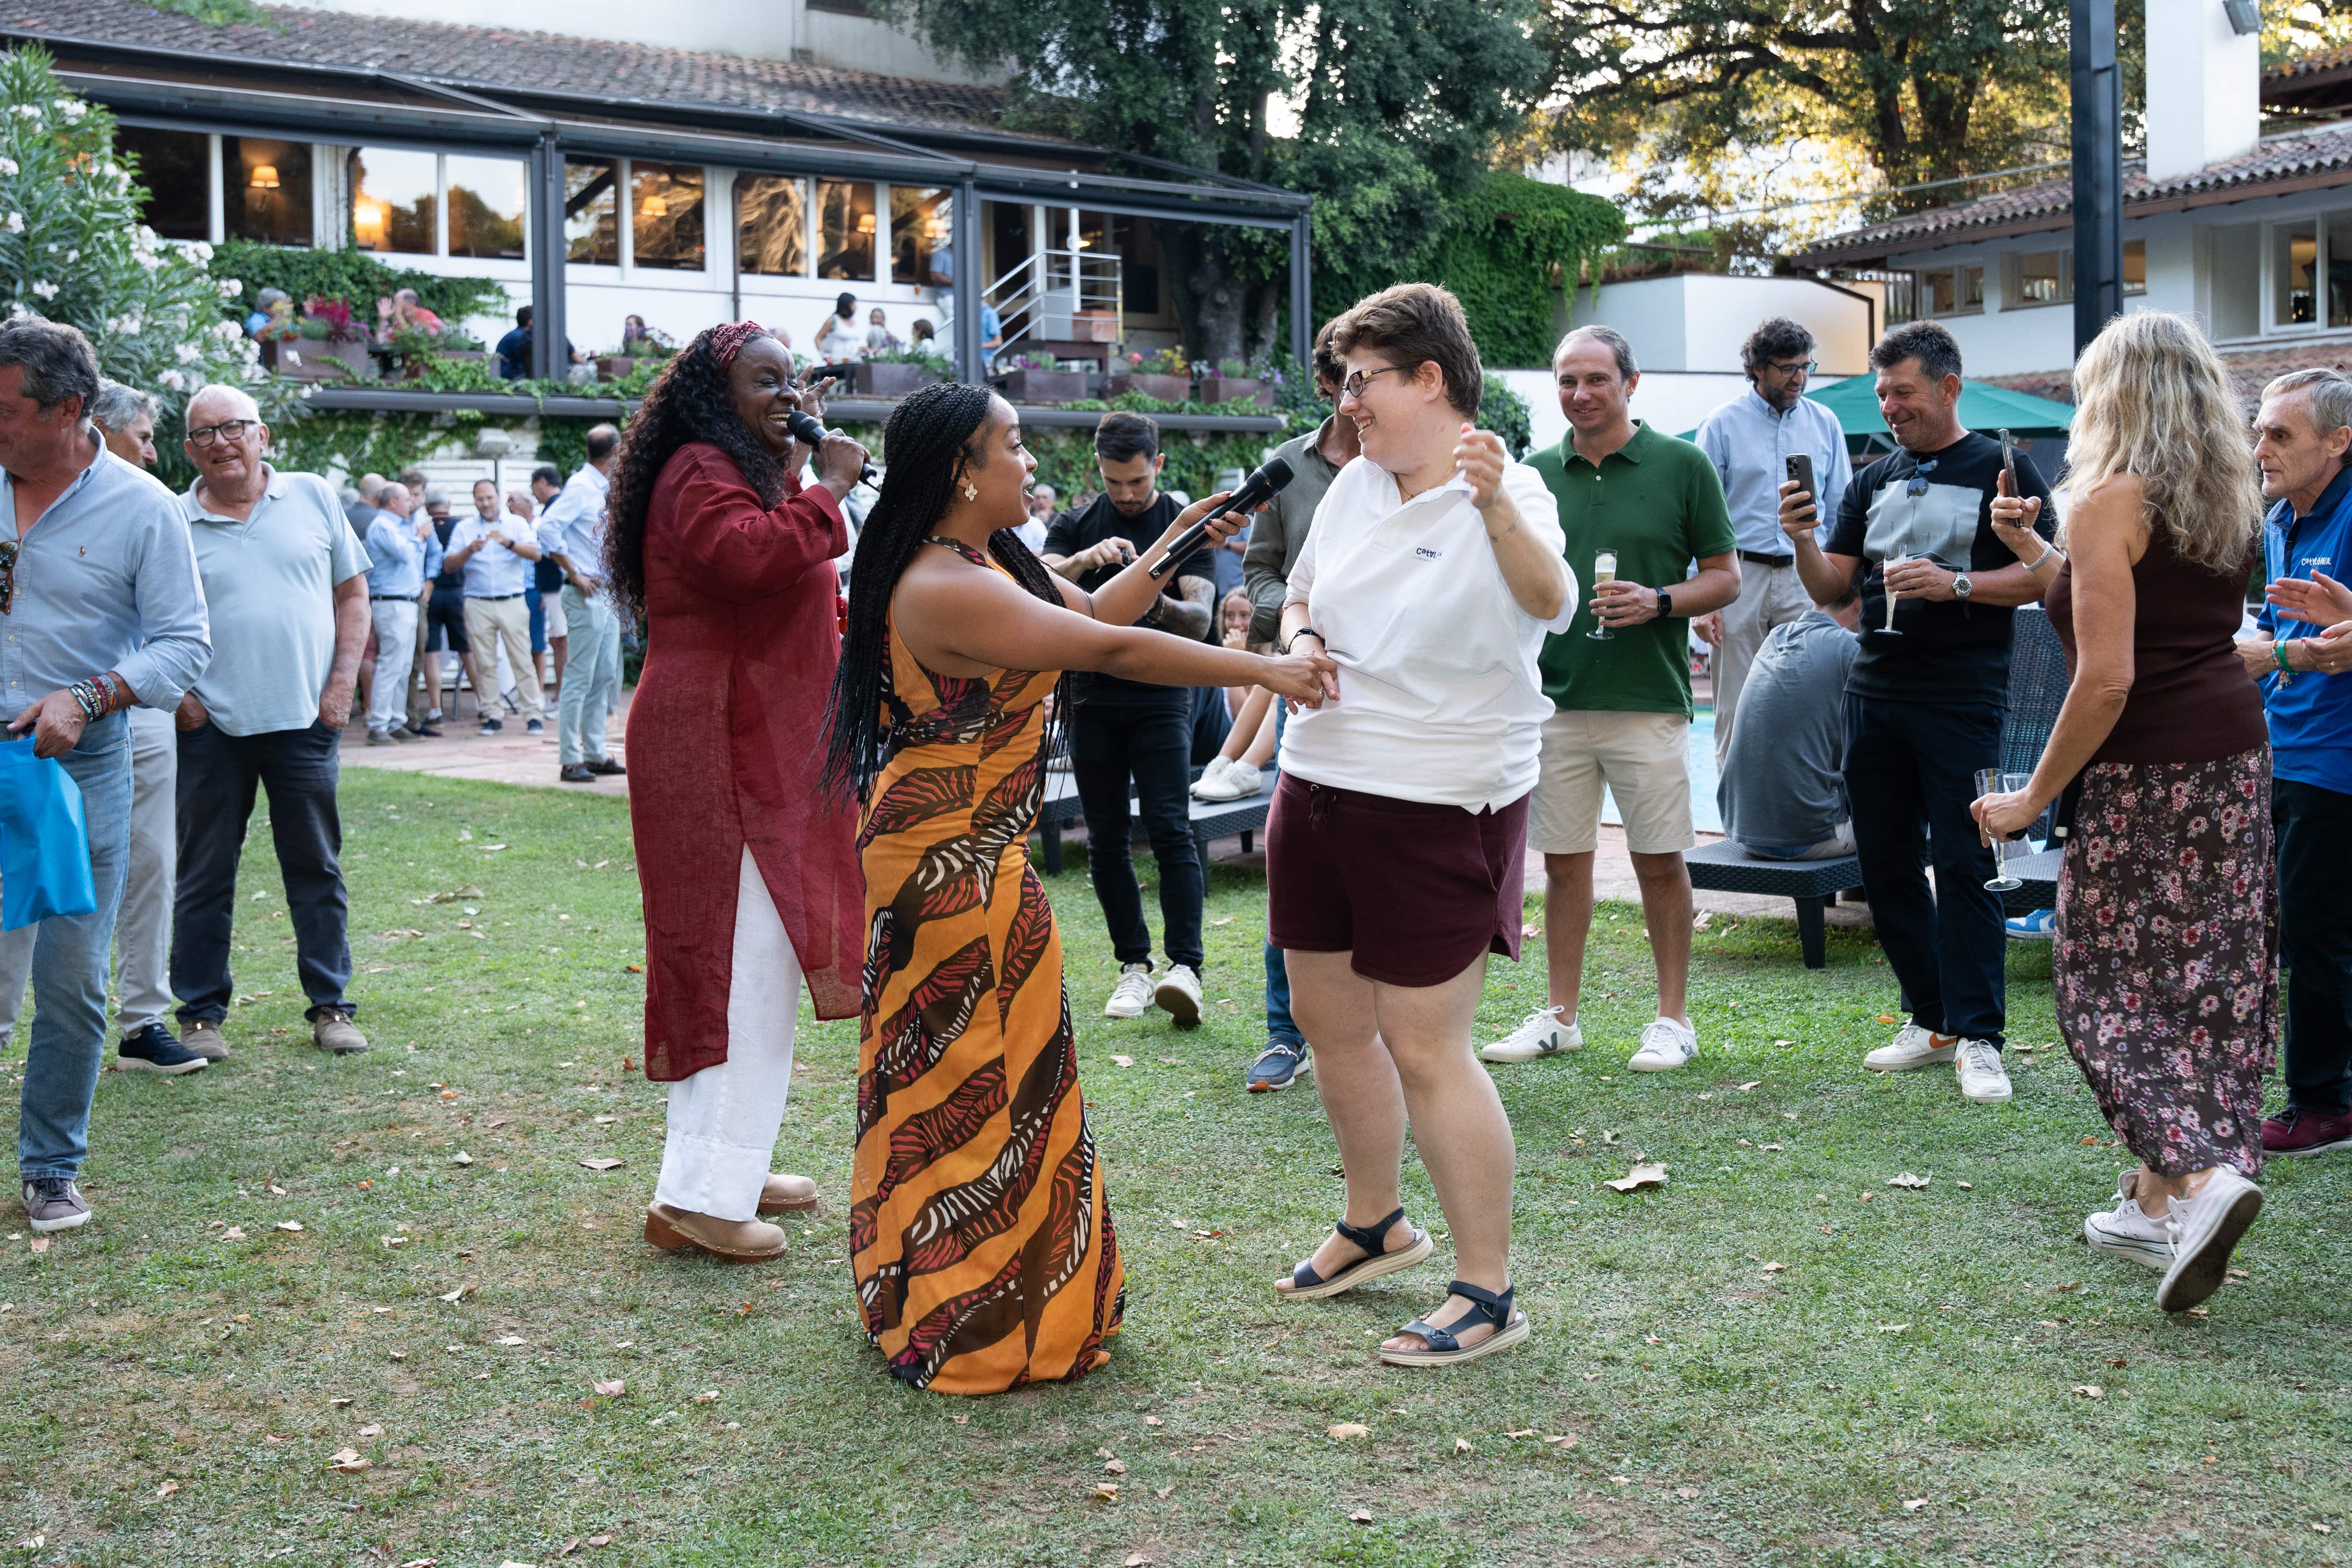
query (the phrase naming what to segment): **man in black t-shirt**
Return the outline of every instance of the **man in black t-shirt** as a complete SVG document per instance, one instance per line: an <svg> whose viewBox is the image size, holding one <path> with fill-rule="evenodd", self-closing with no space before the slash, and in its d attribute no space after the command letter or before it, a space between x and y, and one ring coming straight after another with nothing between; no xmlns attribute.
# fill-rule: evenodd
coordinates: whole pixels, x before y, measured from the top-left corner
<svg viewBox="0 0 2352 1568"><path fill-rule="evenodd" d="M1067 720L1072 771L1086 818L1093 884L1121 965L1120 978L1104 1010L1110 1018L1138 1017L1156 1003L1188 1027L1199 1021L1204 880L1188 811L1194 702L1191 689L1138 683L1102 674L1077 674L1070 678L1071 709ZM1041 553L1048 568L1090 593L1157 542L1179 512L1174 500L1156 489L1161 462L1156 424L1142 415L1114 413L1102 417L1094 443L1105 492L1088 507L1055 517ZM1205 547L1181 560L1152 610L1139 624L1197 640L1213 640L1215 628L1213 568ZM1154 981L1150 938L1129 856L1129 781L1159 866L1166 973Z"/></svg>
<svg viewBox="0 0 2352 1568"><path fill-rule="evenodd" d="M1795 544L1797 571L1817 601L1834 600L1864 572L1861 647L1846 685L1848 749L1844 773L1863 881L1877 935L1912 1012L1895 1041L1865 1056L1868 1068L1892 1072L1952 1062L1962 1095L1979 1103L2008 1101L2012 1090L2002 1065L2005 933L2000 896L1983 887L1995 868L1969 811L1977 770L1996 767L2005 709L2014 606L2040 600L2043 587L1991 531L1989 509L2003 471L2000 443L1959 426L1960 354L1949 331L1924 321L1892 330L1871 352L1880 409L1901 448L1857 472L1839 502L1827 542L1816 544L1813 499L1785 484L1780 518ZM2047 488L2028 459L2016 458L2017 493L2043 499L2040 528L2053 529ZM1932 894L1922 868L1922 847L1931 852L1936 873Z"/></svg>

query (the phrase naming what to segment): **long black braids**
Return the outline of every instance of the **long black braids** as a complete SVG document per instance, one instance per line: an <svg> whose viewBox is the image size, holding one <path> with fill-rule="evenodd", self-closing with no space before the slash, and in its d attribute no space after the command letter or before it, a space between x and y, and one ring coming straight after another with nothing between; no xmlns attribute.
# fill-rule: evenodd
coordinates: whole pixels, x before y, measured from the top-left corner
<svg viewBox="0 0 2352 1568"><path fill-rule="evenodd" d="M973 454L974 438L987 424L994 395L984 386L950 383L923 387L894 407L883 428L883 453L887 470L877 501L859 532L849 580L847 626L828 710L824 778L829 787L850 789L862 804L891 755L891 723L905 718L889 682L888 617L894 590L909 562L940 523ZM989 552L1026 591L1057 606L1063 603L1043 562L1012 530L1000 530L989 540ZM886 701L893 709L890 721L882 714Z"/></svg>
<svg viewBox="0 0 2352 1568"><path fill-rule="evenodd" d="M712 341L717 328L703 331L665 367L626 426L610 486L604 567L615 595L642 625L645 617L645 533L650 501L664 465L682 445L698 441L716 446L733 460L765 508L772 509L782 500L788 472L741 421Z"/></svg>

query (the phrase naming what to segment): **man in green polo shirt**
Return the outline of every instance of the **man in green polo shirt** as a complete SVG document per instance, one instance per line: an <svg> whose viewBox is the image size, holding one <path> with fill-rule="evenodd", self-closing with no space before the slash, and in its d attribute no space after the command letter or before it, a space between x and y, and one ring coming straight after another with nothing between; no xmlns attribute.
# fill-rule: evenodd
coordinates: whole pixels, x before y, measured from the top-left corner
<svg viewBox="0 0 2352 1568"><path fill-rule="evenodd" d="M1483 1048L1486 1061L1517 1062L1579 1047L1583 1042L1577 1020L1581 969L1593 907L1593 869L1604 785L1619 804L1656 967L1659 1014L1642 1032L1630 1068L1663 1072L1684 1067L1697 1048L1685 1003L1694 910L1684 853L1695 846L1688 769L1689 619L1732 603L1740 589L1735 535L1715 466L1699 448L1631 419L1627 405L1640 377L1629 343L1612 329L1594 325L1569 332L1554 356L1555 382L1571 430L1558 447L1528 457L1556 498L1570 564L1594 594L1567 632L1549 637L1539 663L1556 712L1543 726L1542 772L1529 808L1529 847L1544 855L1549 998L1509 1036ZM1615 555L1613 576L1596 568L1596 555Z"/></svg>

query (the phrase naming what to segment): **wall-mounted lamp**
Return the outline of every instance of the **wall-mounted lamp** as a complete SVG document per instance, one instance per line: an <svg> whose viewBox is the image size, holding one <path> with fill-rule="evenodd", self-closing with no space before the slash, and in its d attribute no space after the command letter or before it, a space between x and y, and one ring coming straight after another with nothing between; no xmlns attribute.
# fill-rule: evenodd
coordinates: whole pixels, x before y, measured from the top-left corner
<svg viewBox="0 0 2352 1568"><path fill-rule="evenodd" d="M276 190L281 187L278 170L274 165L262 164L254 167L248 181L249 188L260 190Z"/></svg>
<svg viewBox="0 0 2352 1568"><path fill-rule="evenodd" d="M856 228L857 233L863 236L873 236L877 231L877 218L873 213L860 213L857 217Z"/></svg>
<svg viewBox="0 0 2352 1568"><path fill-rule="evenodd" d="M2262 21L2258 0L2224 0L2224 10L2235 35L2242 37L2260 33Z"/></svg>

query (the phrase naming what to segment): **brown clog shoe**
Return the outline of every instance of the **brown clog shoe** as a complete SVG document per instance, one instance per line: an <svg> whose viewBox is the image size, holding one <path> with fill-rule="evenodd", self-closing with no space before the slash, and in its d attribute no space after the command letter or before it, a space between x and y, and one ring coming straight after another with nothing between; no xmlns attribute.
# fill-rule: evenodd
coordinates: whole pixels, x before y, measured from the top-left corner
<svg viewBox="0 0 2352 1568"><path fill-rule="evenodd" d="M756 1210L762 1215L791 1212L813 1211L818 1207L817 1188L813 1179L795 1174L777 1173L766 1176Z"/></svg>
<svg viewBox="0 0 2352 1568"><path fill-rule="evenodd" d="M646 1211L645 1237L648 1243L666 1251L698 1249L730 1263L754 1263L771 1261L782 1257L788 1249L788 1239L782 1228L758 1221L729 1221L655 1202Z"/></svg>

